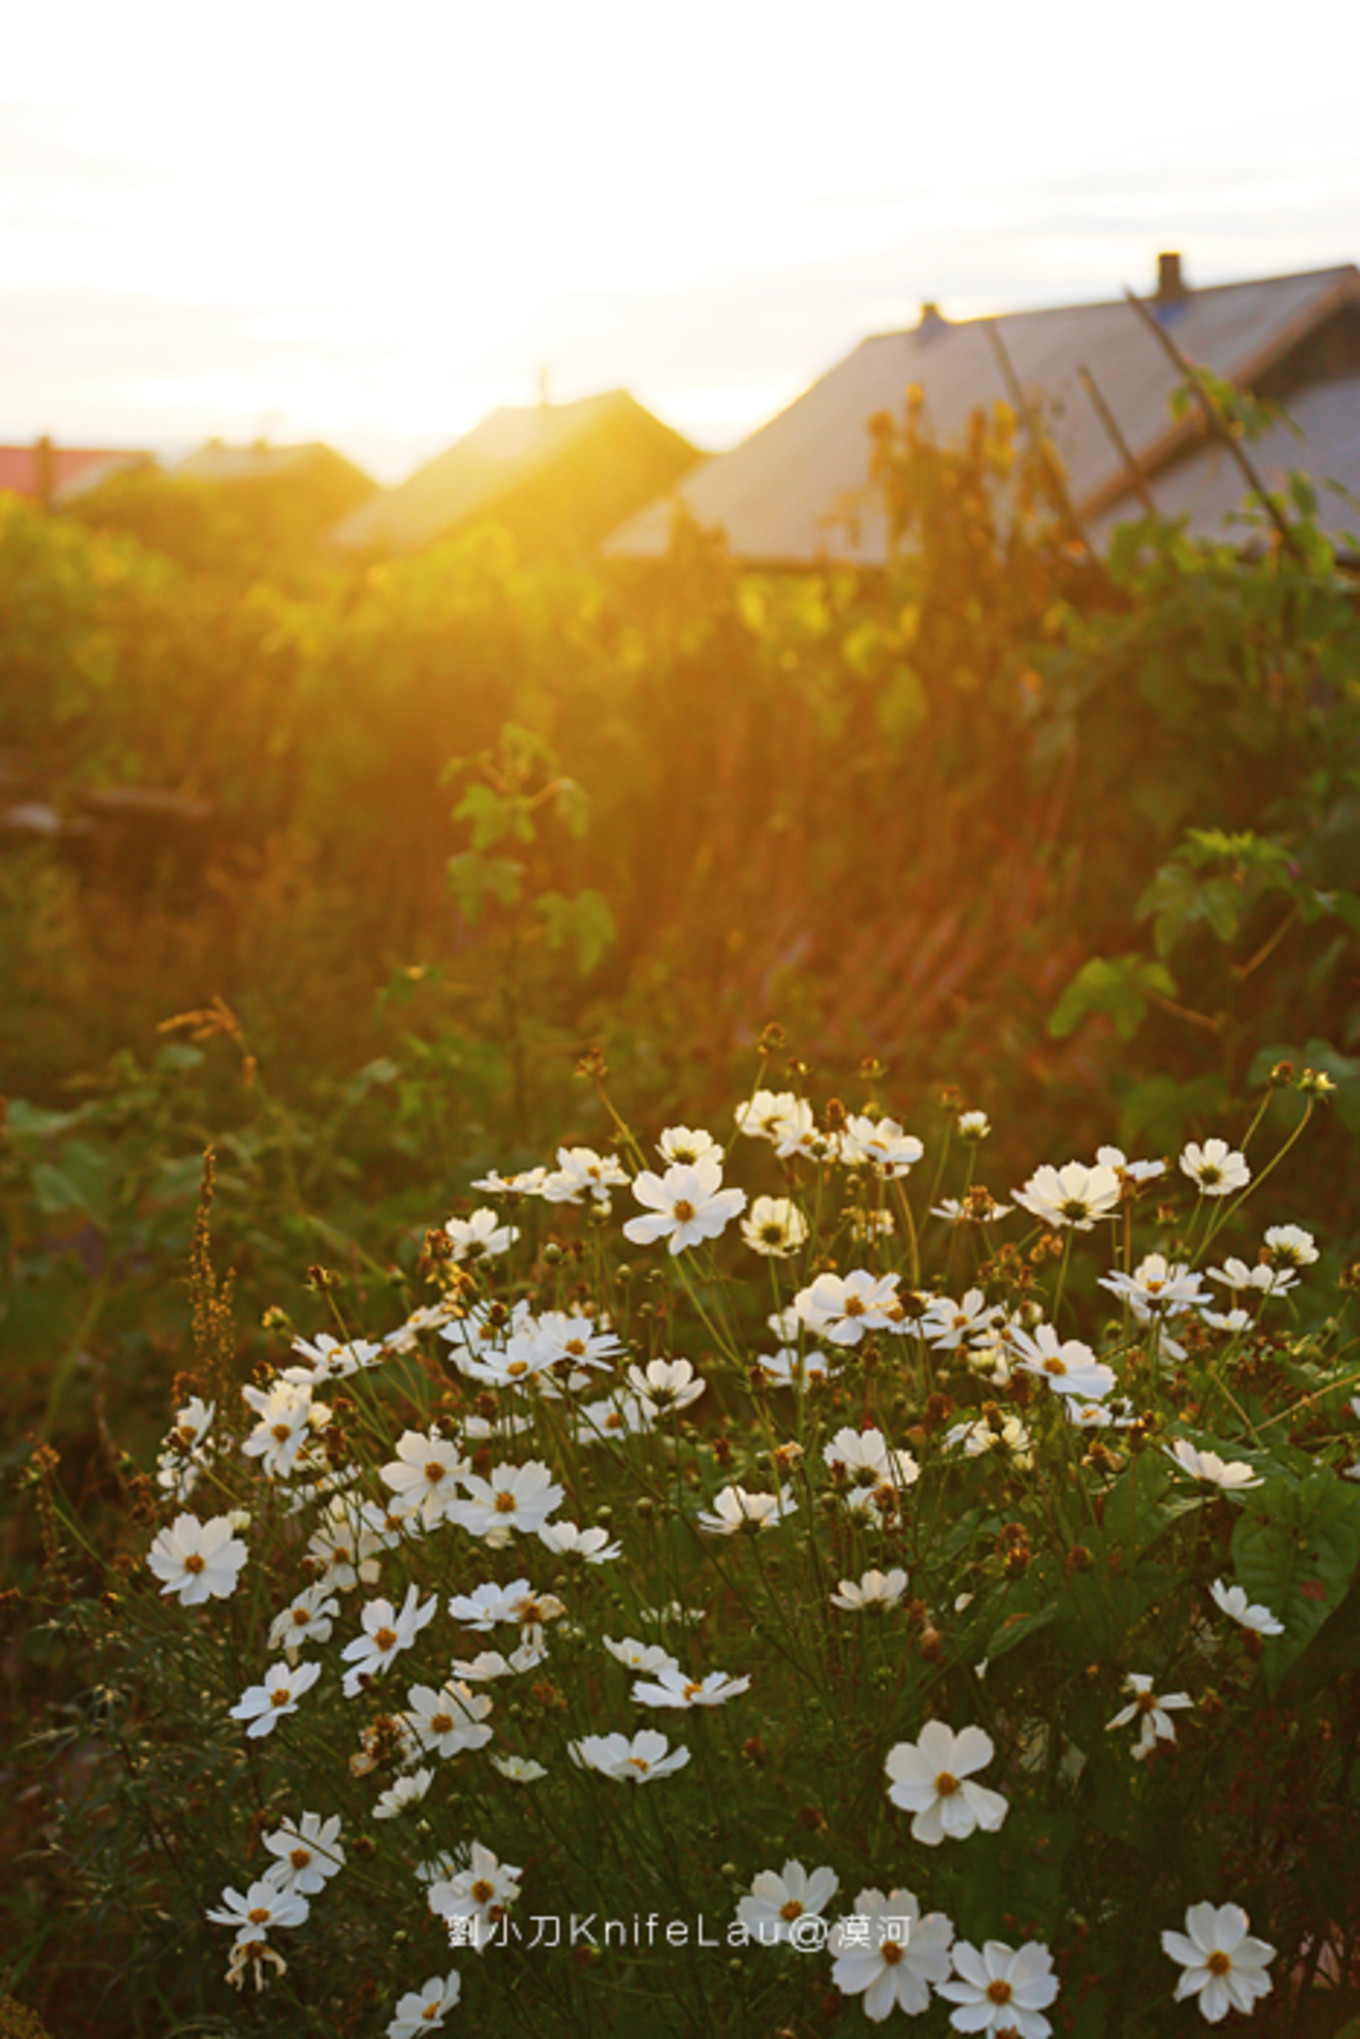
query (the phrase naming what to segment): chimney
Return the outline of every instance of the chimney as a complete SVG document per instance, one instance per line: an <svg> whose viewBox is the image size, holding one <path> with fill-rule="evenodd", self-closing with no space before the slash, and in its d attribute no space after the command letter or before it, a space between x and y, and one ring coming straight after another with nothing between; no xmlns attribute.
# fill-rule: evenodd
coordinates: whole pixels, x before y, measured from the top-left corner
<svg viewBox="0 0 1360 2039"><path fill-rule="evenodd" d="M922 302L917 331L920 340L927 341L943 334L947 329L948 323L941 313L937 304L932 301Z"/></svg>
<svg viewBox="0 0 1360 2039"><path fill-rule="evenodd" d="M34 497L44 510L52 510L56 481L56 464L54 444L50 435L45 433L36 440L34 451Z"/></svg>
<svg viewBox="0 0 1360 2039"><path fill-rule="evenodd" d="M1168 305L1181 301L1189 292L1182 275L1180 252L1163 252L1158 255L1158 266L1156 300L1159 305Z"/></svg>

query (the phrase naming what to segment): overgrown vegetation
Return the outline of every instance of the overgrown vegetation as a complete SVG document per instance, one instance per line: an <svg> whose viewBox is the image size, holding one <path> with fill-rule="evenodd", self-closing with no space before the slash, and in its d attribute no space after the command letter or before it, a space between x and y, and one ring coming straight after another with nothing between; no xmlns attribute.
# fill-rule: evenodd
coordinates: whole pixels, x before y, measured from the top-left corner
<svg viewBox="0 0 1360 2039"><path fill-rule="evenodd" d="M1268 529L1254 558L1152 524L1127 529L1098 561L1075 538L1048 458L1001 412L953 450L930 445L914 411L876 424L878 476L900 544L890 571L781 579L744 575L703 534L681 529L665 566L647 574L519 567L495 531L355 580L315 561L272 574L222 526L175 559L117 528L0 510L0 738L15 799L46 799L68 826L40 841L9 830L0 863L1 1081L8 1098L0 1183L9 1276L0 1322L11 1475L43 1435L60 1450L66 1491L87 1521L121 1511L192 1347L185 1268L203 1149L216 1147L218 1250L235 1271L240 1374L279 1356L266 1311L310 1323L309 1265L341 1270L355 1322L379 1325L413 1291L426 1224L465 1203L475 1177L544 1159L557 1141L608 1148L611 1121L572 1071L590 1043L606 1049L621 1113L661 1123L727 1110L763 1018L778 1012L793 1043L781 1083L854 1095L865 1061L890 1068L893 1100L909 1119L950 1084L998 1118L997 1184L1116 1136L1128 1151L1165 1155L1266 1105L1265 1136L1288 1132L1288 1090L1268 1088L1279 1064L1322 1072L1336 1087L1325 1117L1279 1166L1274 1192L1323 1242L1322 1294L1356 1252L1359 1172L1360 615L1298 491L1286 547ZM22 1894L34 1976L48 1973L65 2032L85 2029L60 1987L69 1884L59 1856L41 1861L25 1814ZM18 1714L69 1695L70 1640L30 1638L16 1661ZM30 1784L40 1833L98 1747L87 1732ZM108 808L91 796L129 786L207 804L208 825ZM18 1586L35 1594L40 1556L26 1512L11 1533Z"/></svg>

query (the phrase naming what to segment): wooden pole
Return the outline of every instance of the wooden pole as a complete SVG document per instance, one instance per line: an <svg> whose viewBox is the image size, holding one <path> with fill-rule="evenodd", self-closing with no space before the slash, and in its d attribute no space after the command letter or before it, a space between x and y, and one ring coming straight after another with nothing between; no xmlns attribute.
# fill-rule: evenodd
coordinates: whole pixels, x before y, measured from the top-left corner
<svg viewBox="0 0 1360 2039"><path fill-rule="evenodd" d="M1045 454L1051 452L1051 440L1041 430L1023 390L1002 337L994 321L986 320L985 329L999 364L1013 404L1024 425L1034 451L1045 462L1071 534L1087 552L1091 549L1056 456L1045 460Z"/></svg>
<svg viewBox="0 0 1360 2039"><path fill-rule="evenodd" d="M1158 514L1143 468L1125 438L1116 418L1106 402L1089 368L1084 364L1080 364L1077 371L1097 413L1129 476L1132 485L1148 515L1153 517Z"/></svg>
<svg viewBox="0 0 1360 2039"><path fill-rule="evenodd" d="M1211 434L1222 442L1238 466L1249 487L1262 502L1284 547L1297 564L1306 564L1293 532L1266 487L1263 479L1238 438L1231 431L1201 378L1200 372L1140 298L1126 287L1125 299L1156 339L1194 393Z"/></svg>

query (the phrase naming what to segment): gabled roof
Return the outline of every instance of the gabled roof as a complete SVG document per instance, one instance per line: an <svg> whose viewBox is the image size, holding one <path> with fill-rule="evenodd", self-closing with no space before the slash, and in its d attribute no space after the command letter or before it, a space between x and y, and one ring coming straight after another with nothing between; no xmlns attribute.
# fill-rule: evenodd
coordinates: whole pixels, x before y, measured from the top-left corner
<svg viewBox="0 0 1360 2039"><path fill-rule="evenodd" d="M614 500L601 526L588 535L596 539L658 490L669 486L698 459L694 448L621 389L566 403L502 408L491 413L470 432L393 489L380 493L337 526L332 541L352 551L409 552L420 550L479 517L496 515L550 477L567 515L577 492L566 478L574 463L595 463L591 492Z"/></svg>
<svg viewBox="0 0 1360 2039"><path fill-rule="evenodd" d="M348 469L355 478L373 486L369 476L324 441L278 446L264 442L235 446L212 439L179 462L173 471L176 476L222 485L270 481L299 474L320 466Z"/></svg>
<svg viewBox="0 0 1360 2039"><path fill-rule="evenodd" d="M1040 400L1079 508L1094 515L1129 491L1129 476L1078 375L1087 368L1142 466L1153 469L1196 441L1197 420L1172 421L1167 403L1179 379L1175 366L1124 300L953 323L928 315L915 330L870 338L752 437L686 480L675 494L701 526L722 526L735 556L757 564L811 566L830 559L877 566L888 557L888 534L883 513L867 492L870 452L867 420L878 411L900 415L909 385L923 389L929 426L941 443L960 437L974 408L1010 398L1009 388L988 328L994 324L1023 389ZM1242 387L1252 386L1344 305L1360 305L1360 270L1349 265L1307 274L1191 291L1155 308L1189 358ZM657 557L668 548L675 501L655 501L611 537L605 550L617 556Z"/></svg>

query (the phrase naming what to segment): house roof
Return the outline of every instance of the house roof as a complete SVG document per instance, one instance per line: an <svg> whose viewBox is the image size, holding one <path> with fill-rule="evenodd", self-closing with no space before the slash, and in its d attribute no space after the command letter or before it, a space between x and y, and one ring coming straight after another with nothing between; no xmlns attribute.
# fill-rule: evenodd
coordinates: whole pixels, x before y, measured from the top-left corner
<svg viewBox="0 0 1360 2039"><path fill-rule="evenodd" d="M660 461L633 486L632 504L645 500L652 490L693 464L695 450L621 389L565 403L500 408L487 415L474 429L397 486L374 497L337 526L331 537L345 549L404 552L419 550L479 516L489 515L539 476L584 451L594 435L646 437Z"/></svg>
<svg viewBox="0 0 1360 2039"><path fill-rule="evenodd" d="M930 427L941 442L960 437L974 408L1010 398L990 329L994 325L1024 391L1040 399L1079 508L1096 515L1130 490L1128 473L1079 378L1087 368L1141 464L1154 468L1196 441L1198 421L1172 422L1167 403L1179 380L1177 369L1124 300L953 323L929 313L914 330L870 338L751 438L686 479L674 493L700 525L722 527L734 554L753 563L809 567L829 558L867 565L883 564L889 550L886 517L868 492L871 445L865 424L877 412L900 414L908 386L922 388ZM1347 265L1317 272L1187 292L1154 309L1186 355L1238 386L1251 386L1342 305L1360 305L1360 269ZM667 550L675 507L673 498L653 503L610 537L605 550L618 557L658 557Z"/></svg>
<svg viewBox="0 0 1360 2039"><path fill-rule="evenodd" d="M78 448L41 441L26 445L0 446L0 489L36 500L49 496L58 499L73 492L77 479L97 474L99 479L153 462L150 453L121 450Z"/></svg>
<svg viewBox="0 0 1360 2039"><path fill-rule="evenodd" d="M1315 479L1318 489L1317 519L1323 530L1350 553L1360 550L1360 375L1315 383L1296 392L1283 403L1284 417L1247 448L1252 464L1268 489L1284 492L1291 474L1301 472ZM1243 530L1244 480L1239 466L1221 442L1213 439L1147 482L1156 511L1170 518L1187 517L1192 530L1226 533ZM1103 511L1090 526L1092 541L1103 544L1116 526L1138 512L1125 498Z"/></svg>
<svg viewBox="0 0 1360 2039"><path fill-rule="evenodd" d="M213 439L180 461L173 471L176 476L218 484L264 481L304 471L318 463L342 465L367 482L368 478L341 454L322 442L278 446L263 442L235 447Z"/></svg>

